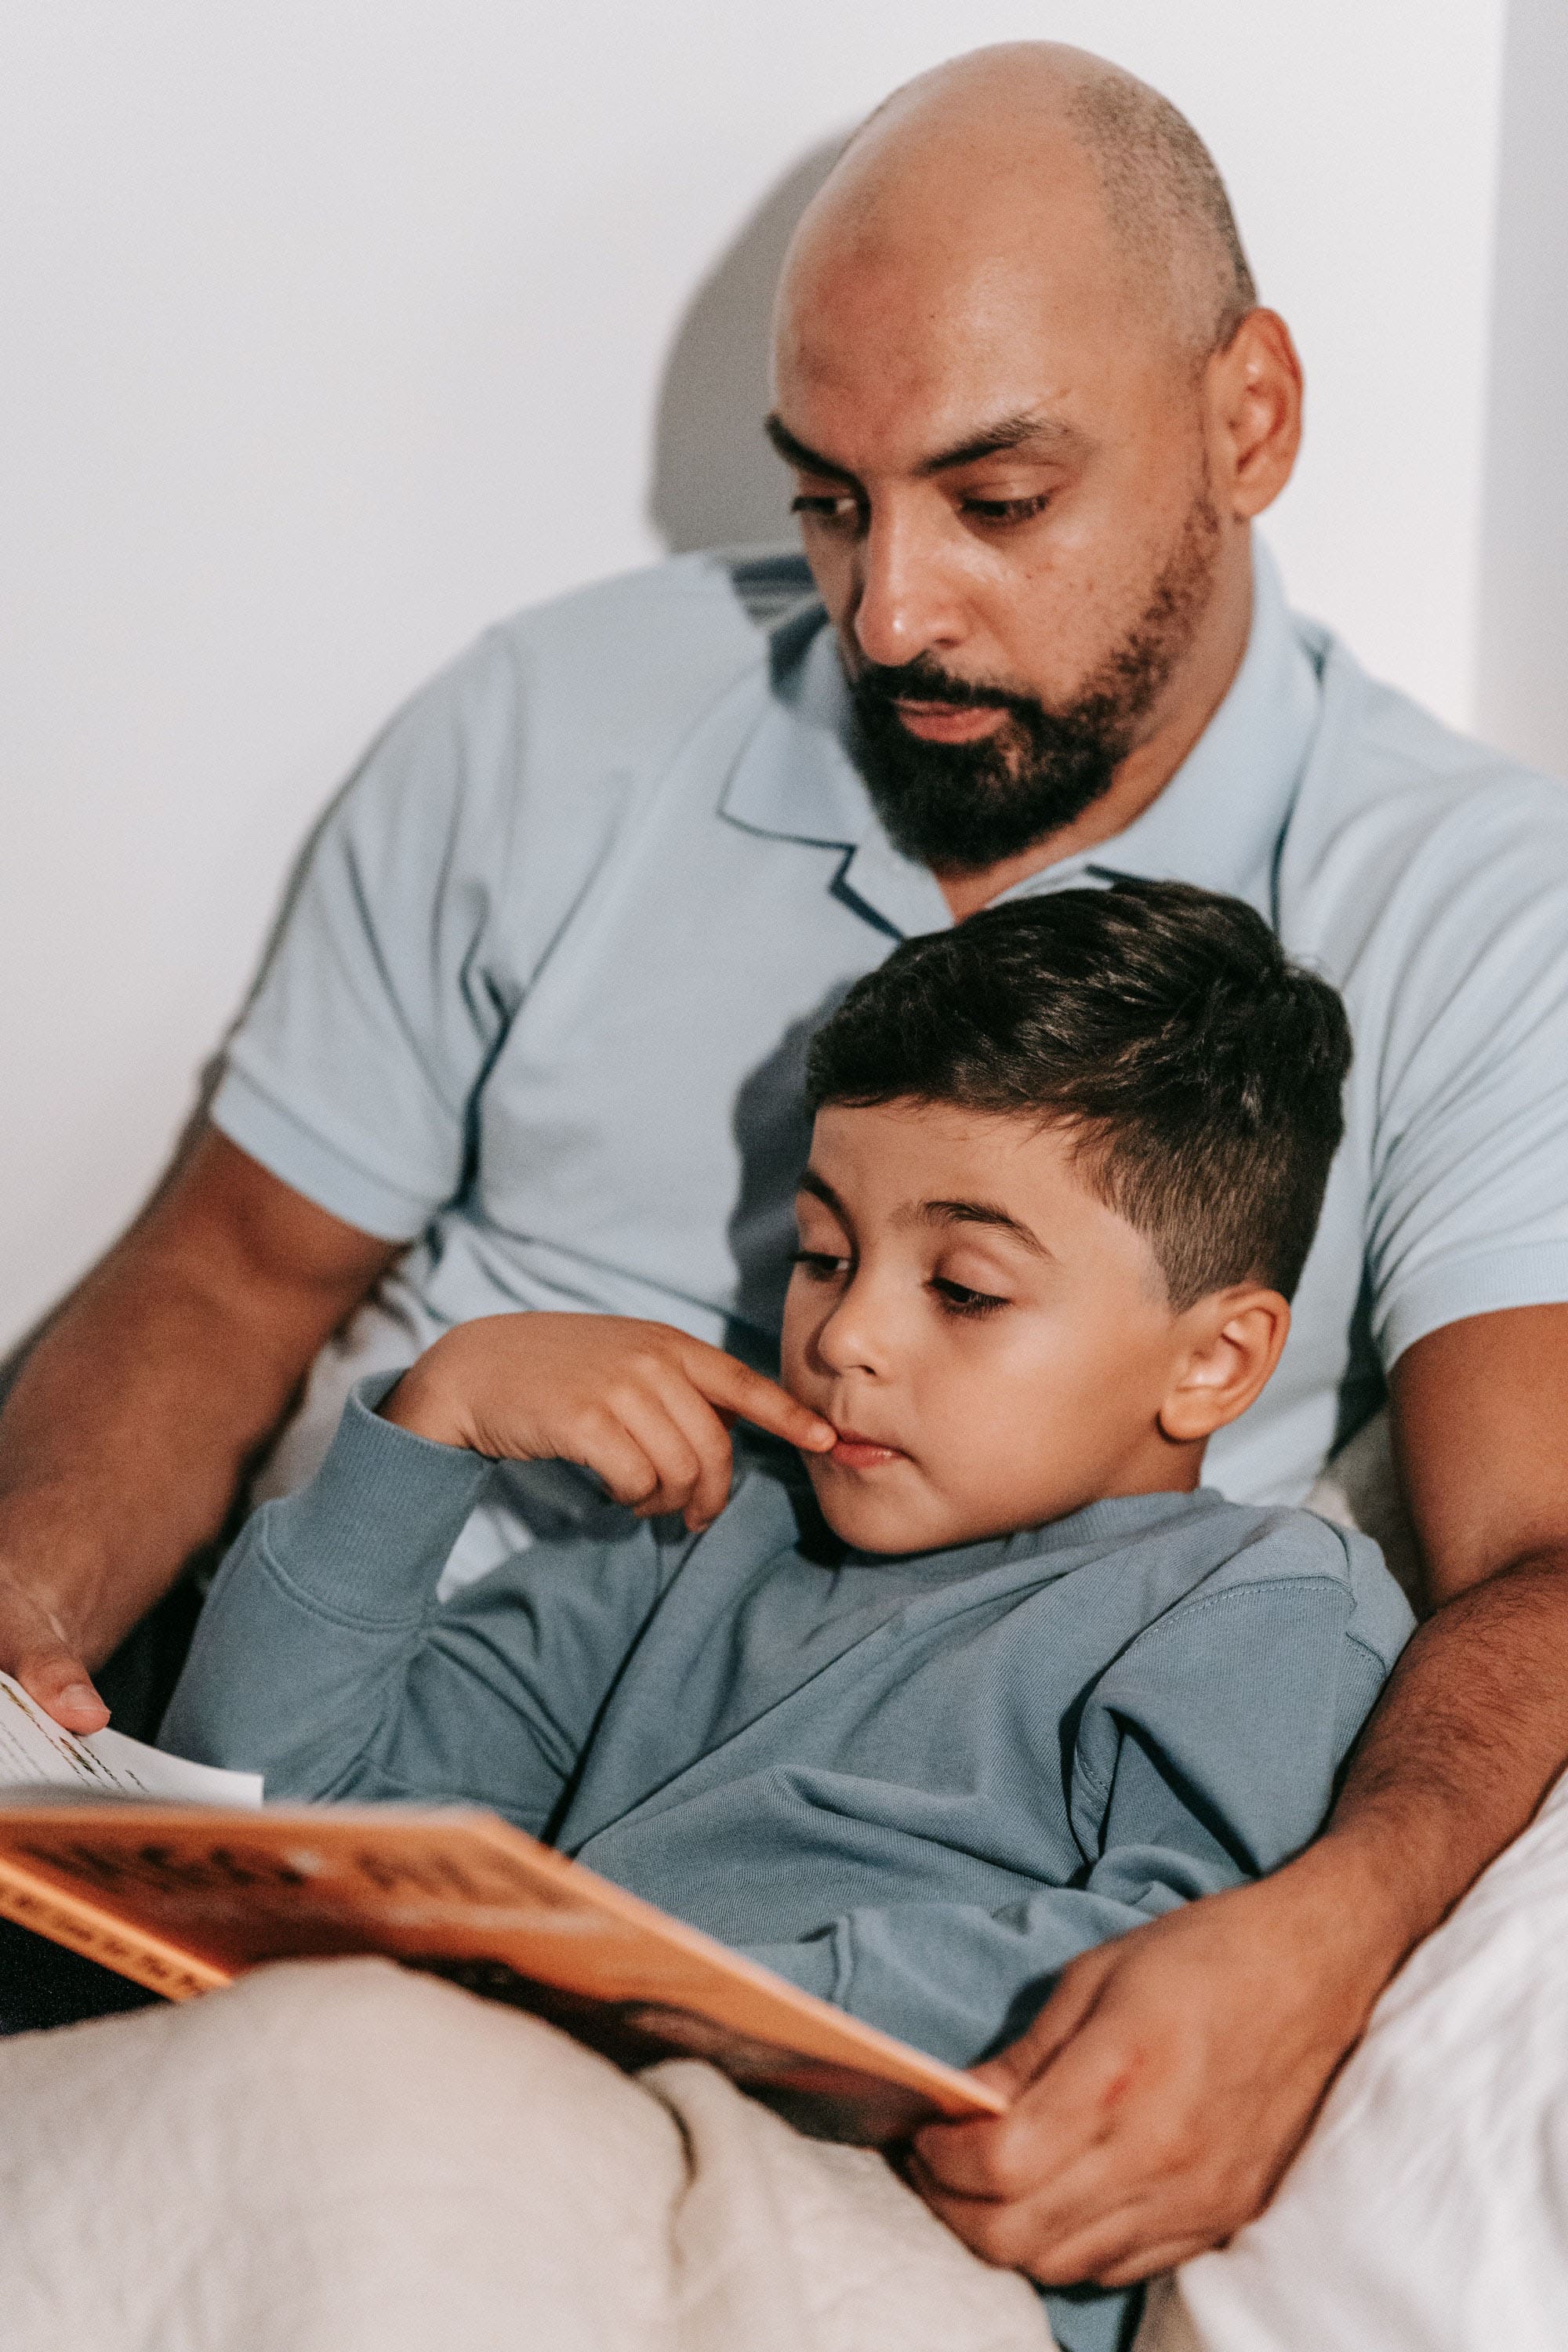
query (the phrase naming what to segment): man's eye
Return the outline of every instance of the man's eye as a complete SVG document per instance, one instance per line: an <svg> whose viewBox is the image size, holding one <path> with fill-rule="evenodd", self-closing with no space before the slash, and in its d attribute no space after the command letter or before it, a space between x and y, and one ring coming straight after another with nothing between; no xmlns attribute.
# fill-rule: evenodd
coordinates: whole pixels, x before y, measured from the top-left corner
<svg viewBox="0 0 1568 2352"><path fill-rule="evenodd" d="M945 1311L967 1317L977 1317L990 1314L1010 1303L1004 1297L985 1293L942 1277L932 1277L930 1286L941 1301Z"/></svg>
<svg viewBox="0 0 1568 2352"><path fill-rule="evenodd" d="M829 494L802 494L791 500L791 511L795 515L842 527L854 527L859 523L860 503L851 493Z"/></svg>
<svg viewBox="0 0 1568 2352"><path fill-rule="evenodd" d="M1050 493L1041 493L1025 498L992 500L968 499L963 501L963 511L977 520L997 523L1019 523L1031 520L1046 509L1050 502Z"/></svg>
<svg viewBox="0 0 1568 2352"><path fill-rule="evenodd" d="M847 1258L824 1252L815 1252L801 1248L792 1254L791 1265L803 1270L811 1279L824 1281L840 1278L849 1263Z"/></svg>

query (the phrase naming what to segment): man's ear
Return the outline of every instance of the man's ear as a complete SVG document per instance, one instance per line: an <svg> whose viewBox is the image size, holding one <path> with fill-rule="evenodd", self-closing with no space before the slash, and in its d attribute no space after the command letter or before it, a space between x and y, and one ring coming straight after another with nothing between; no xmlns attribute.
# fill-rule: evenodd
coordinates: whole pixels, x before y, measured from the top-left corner
<svg viewBox="0 0 1568 2352"><path fill-rule="evenodd" d="M1181 1319L1184 1328L1173 1377L1159 1412L1159 1423L1164 1436L1175 1443L1200 1442L1240 1416L1260 1392L1276 1367L1290 1327L1290 1308L1279 1292L1259 1286L1237 1286L1200 1298Z"/></svg>
<svg viewBox="0 0 1568 2352"><path fill-rule="evenodd" d="M1211 446L1226 502L1236 518L1249 521L1272 503L1290 478L1300 440L1302 419L1302 370L1287 325L1276 312L1257 308L1241 321L1230 343L1208 362L1209 428L1215 438Z"/></svg>

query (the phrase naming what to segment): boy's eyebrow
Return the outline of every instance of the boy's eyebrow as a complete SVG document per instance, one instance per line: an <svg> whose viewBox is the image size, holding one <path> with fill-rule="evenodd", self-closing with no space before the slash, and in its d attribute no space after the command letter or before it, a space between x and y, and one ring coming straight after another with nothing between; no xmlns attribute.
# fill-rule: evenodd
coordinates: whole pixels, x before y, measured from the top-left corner
<svg viewBox="0 0 1568 2352"><path fill-rule="evenodd" d="M1054 1255L1031 1229L999 1203L982 1200L947 1199L923 1201L915 1213L922 1222L936 1224L979 1224L1008 1234L1033 1255L1054 1263ZM823 1202L848 1230L849 1221L844 1204L828 1181L815 1168L808 1166L799 1177L797 1189Z"/></svg>
<svg viewBox="0 0 1568 2352"><path fill-rule="evenodd" d="M1026 1224L997 1203L973 1200L931 1200L921 1203L920 1214L928 1223L948 1224L977 1224L997 1229L1010 1235L1032 1255L1047 1261L1054 1260L1054 1254Z"/></svg>
<svg viewBox="0 0 1568 2352"><path fill-rule="evenodd" d="M806 1192L818 1199L833 1212L848 1230L848 1220L843 1202L828 1182L813 1168L808 1166L798 1179L797 1191Z"/></svg>

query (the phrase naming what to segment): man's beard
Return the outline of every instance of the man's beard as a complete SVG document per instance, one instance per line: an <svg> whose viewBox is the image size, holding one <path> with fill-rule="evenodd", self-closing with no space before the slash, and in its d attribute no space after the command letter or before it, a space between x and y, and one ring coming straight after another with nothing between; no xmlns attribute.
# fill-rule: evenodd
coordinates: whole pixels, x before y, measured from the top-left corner
<svg viewBox="0 0 1568 2352"><path fill-rule="evenodd" d="M1135 745L1142 723L1188 647L1205 608L1217 559L1220 522L1207 491L1199 498L1139 620L1072 702L1053 709L1033 694L957 679L928 655L900 666L862 666L851 679L856 758L887 835L905 856L941 873L975 873L1015 856L1074 822L1109 790L1117 768ZM1008 715L991 735L973 743L938 743L911 735L896 713L899 700L1001 709Z"/></svg>

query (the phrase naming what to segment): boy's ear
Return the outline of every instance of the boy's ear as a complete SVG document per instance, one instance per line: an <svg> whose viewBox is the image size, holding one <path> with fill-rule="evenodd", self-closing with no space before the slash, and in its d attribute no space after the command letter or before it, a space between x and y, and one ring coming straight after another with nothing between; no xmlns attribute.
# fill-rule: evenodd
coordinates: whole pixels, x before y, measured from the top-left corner
<svg viewBox="0 0 1568 2352"><path fill-rule="evenodd" d="M1290 1307L1280 1293L1259 1286L1234 1287L1200 1299L1181 1318L1184 1343L1178 1351L1173 1378L1158 1416L1163 1434L1176 1444L1202 1441L1237 1418L1258 1395L1275 1369L1290 1327Z"/></svg>

